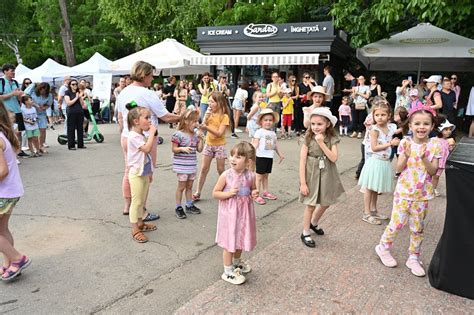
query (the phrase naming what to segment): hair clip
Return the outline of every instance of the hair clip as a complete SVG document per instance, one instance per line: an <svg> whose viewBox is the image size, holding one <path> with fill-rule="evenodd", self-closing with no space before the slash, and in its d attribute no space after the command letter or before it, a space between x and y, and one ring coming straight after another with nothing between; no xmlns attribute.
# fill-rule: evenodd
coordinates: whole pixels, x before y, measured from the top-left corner
<svg viewBox="0 0 474 315"><path fill-rule="evenodd" d="M126 109L130 110L134 108L138 107L138 105L136 101L132 100L132 101L126 104L125 107Z"/></svg>
<svg viewBox="0 0 474 315"><path fill-rule="evenodd" d="M429 112L435 117L437 116L436 111L432 108L429 106L421 104L419 104L413 107L409 110L408 115L409 117L413 115L415 113L423 110Z"/></svg>

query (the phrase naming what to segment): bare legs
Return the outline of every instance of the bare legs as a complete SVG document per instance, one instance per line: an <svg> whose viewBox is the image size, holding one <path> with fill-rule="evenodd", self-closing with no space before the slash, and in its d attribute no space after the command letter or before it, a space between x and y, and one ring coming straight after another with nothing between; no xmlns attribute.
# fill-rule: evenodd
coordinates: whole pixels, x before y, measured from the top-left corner
<svg viewBox="0 0 474 315"><path fill-rule="evenodd" d="M213 157L205 155L203 155L202 164L201 170L200 171L198 183L198 187L196 193L196 194L200 194L205 183L210 167ZM216 159L217 169L217 171L219 175L223 173L225 168L225 159Z"/></svg>

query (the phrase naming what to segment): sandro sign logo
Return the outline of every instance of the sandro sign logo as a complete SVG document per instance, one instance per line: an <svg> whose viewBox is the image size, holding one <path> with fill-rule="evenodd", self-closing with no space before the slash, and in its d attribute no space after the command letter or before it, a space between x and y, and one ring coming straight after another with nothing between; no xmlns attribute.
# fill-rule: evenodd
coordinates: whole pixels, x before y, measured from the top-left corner
<svg viewBox="0 0 474 315"><path fill-rule="evenodd" d="M278 29L275 25L267 24L255 24L251 23L245 27L243 31L245 36L257 38L262 38L271 37L277 35L278 31Z"/></svg>

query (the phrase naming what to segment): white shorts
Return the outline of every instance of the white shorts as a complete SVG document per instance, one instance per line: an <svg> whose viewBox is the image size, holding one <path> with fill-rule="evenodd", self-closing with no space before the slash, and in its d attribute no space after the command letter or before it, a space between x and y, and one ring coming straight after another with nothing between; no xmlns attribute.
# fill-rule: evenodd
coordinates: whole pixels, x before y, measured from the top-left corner
<svg viewBox="0 0 474 315"><path fill-rule="evenodd" d="M232 105L232 109L237 110L243 110L243 104L242 100L238 99L234 99Z"/></svg>

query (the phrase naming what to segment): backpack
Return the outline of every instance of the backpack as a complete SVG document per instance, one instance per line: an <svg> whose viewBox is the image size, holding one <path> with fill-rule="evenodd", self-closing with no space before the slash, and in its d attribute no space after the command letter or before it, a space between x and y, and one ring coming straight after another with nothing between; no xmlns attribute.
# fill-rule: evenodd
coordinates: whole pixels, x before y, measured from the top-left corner
<svg viewBox="0 0 474 315"><path fill-rule="evenodd" d="M4 94L6 81L5 78L0 78L1 88L0 96ZM13 79L13 83L16 84L17 88L20 88L20 86L17 81Z"/></svg>

